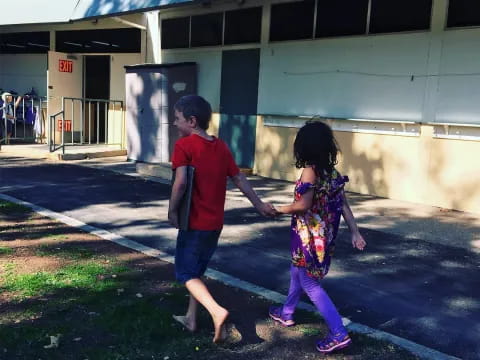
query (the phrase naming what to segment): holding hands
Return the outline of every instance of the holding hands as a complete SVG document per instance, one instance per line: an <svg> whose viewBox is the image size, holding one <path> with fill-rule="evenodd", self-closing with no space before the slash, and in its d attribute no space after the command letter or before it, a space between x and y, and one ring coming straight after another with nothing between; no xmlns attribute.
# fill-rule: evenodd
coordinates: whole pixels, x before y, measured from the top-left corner
<svg viewBox="0 0 480 360"><path fill-rule="evenodd" d="M271 203L266 203L262 202L257 206L256 207L257 209L261 215L268 217L273 217L277 215L277 212L275 208Z"/></svg>

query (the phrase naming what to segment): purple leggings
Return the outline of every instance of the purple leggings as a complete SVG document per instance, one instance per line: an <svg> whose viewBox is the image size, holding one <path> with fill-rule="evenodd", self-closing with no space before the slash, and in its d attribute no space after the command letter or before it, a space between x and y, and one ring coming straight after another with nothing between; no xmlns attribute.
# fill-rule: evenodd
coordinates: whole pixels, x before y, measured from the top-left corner
<svg viewBox="0 0 480 360"><path fill-rule="evenodd" d="M320 284L320 282L308 276L305 268L291 265L291 274L290 287L287 299L282 310L282 317L285 319L292 319L296 307L304 290L326 322L331 334L347 333L347 331L343 325L341 318L335 306L325 291Z"/></svg>

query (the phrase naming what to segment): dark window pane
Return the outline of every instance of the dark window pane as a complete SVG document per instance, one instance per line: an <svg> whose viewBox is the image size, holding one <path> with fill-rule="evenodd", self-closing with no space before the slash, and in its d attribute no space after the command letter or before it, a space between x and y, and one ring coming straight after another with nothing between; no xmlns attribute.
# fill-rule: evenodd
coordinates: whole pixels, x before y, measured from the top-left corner
<svg viewBox="0 0 480 360"><path fill-rule="evenodd" d="M56 51L62 52L83 53L135 53L140 52L141 40L141 30L130 28L123 28L119 29L80 30L72 31L56 31Z"/></svg>
<svg viewBox="0 0 480 360"><path fill-rule="evenodd" d="M316 37L342 36L349 35L357 35L366 34L366 29L368 9L368 0L318 0L317 16L316 33Z"/></svg>
<svg viewBox="0 0 480 360"><path fill-rule="evenodd" d="M423 30L428 30L430 27L432 0L372 0L370 24L370 33L382 33L408 31Z"/></svg>
<svg viewBox="0 0 480 360"><path fill-rule="evenodd" d="M11 33L6 33L0 34L0 54L25 54L48 53L50 46L50 33L48 32L33 32Z"/></svg>
<svg viewBox="0 0 480 360"><path fill-rule="evenodd" d="M311 39L313 35L314 4L314 0L303 0L303 1L289 3L273 4L271 8L270 41L292 40L301 39Z"/></svg>
<svg viewBox="0 0 480 360"><path fill-rule="evenodd" d="M225 12L225 33L224 44L232 44L251 43L260 42L261 27L262 7L251 8Z"/></svg>
<svg viewBox="0 0 480 360"><path fill-rule="evenodd" d="M191 47L200 46L213 46L222 44L223 20L223 13L215 13L211 14L195 16L192 16L191 21Z"/></svg>
<svg viewBox="0 0 480 360"><path fill-rule="evenodd" d="M162 49L183 48L189 48L189 41L190 17L182 17L184 18L167 19L162 21L161 34L161 43Z"/></svg>
<svg viewBox="0 0 480 360"><path fill-rule="evenodd" d="M476 0L450 0L449 3L448 12L447 27L475 26L480 25L480 1Z"/></svg>

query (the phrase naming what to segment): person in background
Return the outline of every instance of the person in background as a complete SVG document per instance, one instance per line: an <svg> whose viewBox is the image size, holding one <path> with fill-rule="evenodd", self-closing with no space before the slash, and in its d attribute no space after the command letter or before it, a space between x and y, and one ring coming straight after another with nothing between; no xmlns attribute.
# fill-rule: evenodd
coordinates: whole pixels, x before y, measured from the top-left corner
<svg viewBox="0 0 480 360"><path fill-rule="evenodd" d="M5 140L6 144L9 144L13 131L15 124L15 114L18 107L22 99L19 95L14 103L13 99L13 95L8 92L4 92L1 96L3 102L2 109L3 116L1 120L2 124L1 125L2 130L5 129Z"/></svg>

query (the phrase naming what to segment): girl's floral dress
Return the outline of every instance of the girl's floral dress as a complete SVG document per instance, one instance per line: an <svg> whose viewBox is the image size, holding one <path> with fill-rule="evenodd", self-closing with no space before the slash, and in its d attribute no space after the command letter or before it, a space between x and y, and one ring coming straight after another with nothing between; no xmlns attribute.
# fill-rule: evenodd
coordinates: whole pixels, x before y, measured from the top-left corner
<svg viewBox="0 0 480 360"><path fill-rule="evenodd" d="M294 197L297 202L305 192L311 188L314 188L314 193L312 207L303 214L293 214L291 225L291 246L292 262L294 266L301 267L305 267L309 276L318 279L322 279L328 272L332 255L334 250L334 243L338 230L343 204L343 192L345 184L348 180L348 177L342 176L334 169L331 174L326 173L321 177L317 177L316 184L308 183L304 183L297 179L295 186Z"/></svg>

